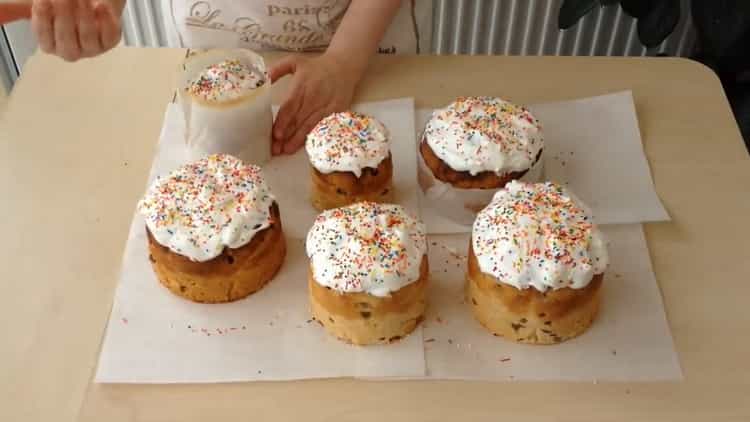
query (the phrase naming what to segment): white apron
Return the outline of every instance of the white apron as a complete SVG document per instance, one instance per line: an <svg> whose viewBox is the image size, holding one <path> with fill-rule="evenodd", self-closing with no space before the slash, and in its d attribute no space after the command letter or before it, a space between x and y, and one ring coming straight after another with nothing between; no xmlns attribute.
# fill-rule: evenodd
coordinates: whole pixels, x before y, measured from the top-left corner
<svg viewBox="0 0 750 422"><path fill-rule="evenodd" d="M325 49L344 15L350 0L162 0L162 8L169 46L188 48L233 48L238 47L260 50L316 51ZM403 53L410 54L429 51L432 31L432 0L403 0L401 8L380 44L379 52L389 54Z"/></svg>

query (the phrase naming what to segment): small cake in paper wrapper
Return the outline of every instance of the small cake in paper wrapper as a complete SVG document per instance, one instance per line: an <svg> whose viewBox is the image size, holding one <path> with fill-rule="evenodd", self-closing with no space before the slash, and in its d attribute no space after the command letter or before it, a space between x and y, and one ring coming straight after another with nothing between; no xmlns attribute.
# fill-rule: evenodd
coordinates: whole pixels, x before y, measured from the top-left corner
<svg viewBox="0 0 750 422"><path fill-rule="evenodd" d="M249 50L237 49L233 50L207 50L187 55L179 83L179 99L183 109L186 126L186 142L191 159L197 159L210 154L222 153L236 156L246 163L264 165L270 158L272 122L270 82L263 57Z"/></svg>
<svg viewBox="0 0 750 422"><path fill-rule="evenodd" d="M543 137L540 123L525 108L495 97L461 97L444 108L436 110L426 127L419 145L418 171L419 183L424 194L425 206L433 207L442 215L460 224L471 225L477 213L491 201L494 193L512 180L539 182L543 176Z"/></svg>

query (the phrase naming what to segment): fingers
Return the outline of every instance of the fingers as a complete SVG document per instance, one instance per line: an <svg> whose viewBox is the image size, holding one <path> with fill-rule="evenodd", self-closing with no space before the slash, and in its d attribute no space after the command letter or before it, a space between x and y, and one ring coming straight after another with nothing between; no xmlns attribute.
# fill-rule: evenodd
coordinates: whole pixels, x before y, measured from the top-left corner
<svg viewBox="0 0 750 422"><path fill-rule="evenodd" d="M92 57L100 53L103 49L99 35L99 31L94 11L89 0L78 0L77 7L78 39L81 51L82 57Z"/></svg>
<svg viewBox="0 0 750 422"><path fill-rule="evenodd" d="M279 155L283 153L283 142L282 140L278 140L275 138L273 138L271 147L272 149L272 155Z"/></svg>
<svg viewBox="0 0 750 422"><path fill-rule="evenodd" d="M280 107L273 125L272 142L272 154L277 155L283 153L283 145L287 135L293 133L297 113L302 105L303 90L300 86L299 89L292 90L286 101Z"/></svg>
<svg viewBox="0 0 750 422"><path fill-rule="evenodd" d="M283 141L286 135L292 131L296 113L297 113L302 104L303 88L298 78L292 84L286 99L282 104L280 108L273 126L272 141L272 154L277 155L283 153ZM269 70L269 77L272 83L276 81L284 75L293 74L296 72L299 61L298 57L293 55L289 55L284 57L273 65Z"/></svg>
<svg viewBox="0 0 750 422"><path fill-rule="evenodd" d="M121 36L121 27L120 20L117 16L111 4L106 2L100 1L95 5L94 9L98 24L99 29L100 43L105 51L114 47L119 43Z"/></svg>
<svg viewBox="0 0 750 422"><path fill-rule="evenodd" d="M296 118L304 102L305 93L303 85L300 79L296 79L293 84L288 94L286 99L282 104L277 114L273 127L273 144L272 153L279 154L283 152L283 141L294 132Z"/></svg>
<svg viewBox="0 0 750 422"><path fill-rule="evenodd" d="M54 34L57 54L67 61L75 61L81 58L81 47L78 41L76 15L76 4L71 0L53 0L54 18Z"/></svg>
<svg viewBox="0 0 750 422"><path fill-rule="evenodd" d="M27 19L31 18L31 4L25 3L0 3L0 26L17 20L23 19Z"/></svg>
<svg viewBox="0 0 750 422"><path fill-rule="evenodd" d="M298 81L290 91L285 101L279 109L275 122L274 121L273 134L274 138L281 140L286 138L293 130L294 123L296 116L300 109L303 103L304 91L304 87Z"/></svg>
<svg viewBox="0 0 750 422"><path fill-rule="evenodd" d="M32 10L32 28L37 37L38 42L40 49L46 53L54 53L56 49L53 25L54 11L50 0L38 0L33 3Z"/></svg>
<svg viewBox="0 0 750 422"><path fill-rule="evenodd" d="M109 2L102 0L34 0L31 10L32 28L37 36L39 45L42 51L59 56L68 61L74 61L84 57L92 57L117 45L121 37L121 27L119 17ZM3 9L0 4L0 22L4 18Z"/></svg>
<svg viewBox="0 0 750 422"><path fill-rule="evenodd" d="M283 145L283 153L288 154L292 154L305 144L305 141L308 134L325 115L319 109L315 109L302 123L298 125L294 134L285 141Z"/></svg>
<svg viewBox="0 0 750 422"><path fill-rule="evenodd" d="M295 73L298 61L298 57L293 55L289 55L284 57L277 62L272 65L269 70L269 76L272 83L282 77L286 75Z"/></svg>

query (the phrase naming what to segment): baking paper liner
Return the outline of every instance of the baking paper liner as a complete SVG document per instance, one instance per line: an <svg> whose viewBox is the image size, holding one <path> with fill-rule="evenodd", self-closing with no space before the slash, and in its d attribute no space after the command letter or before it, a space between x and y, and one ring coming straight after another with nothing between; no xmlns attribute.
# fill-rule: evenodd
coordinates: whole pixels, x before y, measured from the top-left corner
<svg viewBox="0 0 750 422"><path fill-rule="evenodd" d="M233 50L215 50L201 51L188 55L182 68L177 92L186 123L185 138L190 159L195 160L209 154L218 153L232 154L247 163L262 165L271 159L271 134L273 121L271 105L271 89L263 57L249 50L235 49ZM264 76L266 83L250 92L240 100L211 104L199 100L188 94L186 89L208 66L234 58Z"/></svg>

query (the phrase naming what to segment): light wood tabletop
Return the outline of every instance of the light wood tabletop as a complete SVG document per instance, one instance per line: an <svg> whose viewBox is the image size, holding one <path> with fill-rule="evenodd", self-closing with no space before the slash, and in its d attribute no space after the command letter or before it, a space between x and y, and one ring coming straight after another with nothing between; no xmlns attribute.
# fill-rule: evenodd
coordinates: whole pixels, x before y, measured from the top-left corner
<svg viewBox="0 0 750 422"><path fill-rule="evenodd" d="M368 382L349 379L312 381L207 385L100 385L91 383L118 278L123 249L136 202L144 190L166 103L172 99L176 71L185 51L120 48L100 58L72 64L44 55L34 56L25 67L0 122L0 308L0 421L133 421L272 420L337 421L498 420L511 415L514 421L665 421L750 421L750 344L747 307L750 290L750 162L718 79L704 66L683 59L526 57L377 57L359 90L358 101L414 96L418 106L440 106L458 95L499 95L523 104L596 95L628 89L633 91L645 148L658 192L673 221L645 226L648 244L685 378L682 382L639 383L475 382ZM284 88L283 82L276 89L277 100Z"/></svg>

